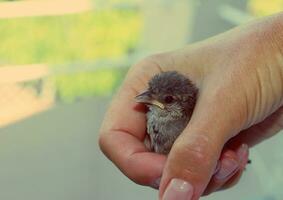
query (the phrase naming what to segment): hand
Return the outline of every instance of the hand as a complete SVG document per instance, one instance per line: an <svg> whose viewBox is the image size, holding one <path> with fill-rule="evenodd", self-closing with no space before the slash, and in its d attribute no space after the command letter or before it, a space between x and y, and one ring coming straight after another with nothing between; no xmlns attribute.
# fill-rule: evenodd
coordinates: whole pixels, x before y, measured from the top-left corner
<svg viewBox="0 0 283 200"><path fill-rule="evenodd" d="M283 110L282 106L283 98L283 15L279 14L230 31L213 38L177 51L157 55L147 58L131 68L122 86L112 102L104 120L101 130L100 145L102 150L119 168L124 174L137 183L145 185L156 185L158 178L162 176L159 190L161 199L190 199L197 200L201 195L232 186L239 178L248 159L247 146L243 144L253 145L276 133L282 129ZM143 107L135 103L134 98L137 94L146 88L148 80L156 73L170 70L176 70L188 76L199 87L199 97L191 120L187 127L174 144L168 157L147 151L143 143L146 131L145 111ZM218 169L215 173L219 159Z"/></svg>

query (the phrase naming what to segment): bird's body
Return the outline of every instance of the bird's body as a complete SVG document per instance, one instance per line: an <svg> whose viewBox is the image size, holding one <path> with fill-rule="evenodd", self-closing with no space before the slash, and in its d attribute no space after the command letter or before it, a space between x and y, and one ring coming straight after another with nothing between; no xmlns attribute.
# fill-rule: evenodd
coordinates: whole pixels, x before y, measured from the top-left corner
<svg viewBox="0 0 283 200"><path fill-rule="evenodd" d="M188 78L174 71L160 73L153 77L149 82L149 87L147 91L141 94L136 97L137 101L141 103L145 103L149 109L146 115L147 117L147 131L150 141L149 149L152 151L163 154L168 154L174 142L187 125L191 117L196 100L197 94L197 89Z"/></svg>
<svg viewBox="0 0 283 200"><path fill-rule="evenodd" d="M163 154L168 154L174 142L179 135L184 129L188 123L189 119L189 116L184 115L181 117L177 119L170 119L169 120L167 116L162 116L162 114L153 106L149 106L149 110L147 114L147 133L149 134L150 142L150 149L155 152Z"/></svg>

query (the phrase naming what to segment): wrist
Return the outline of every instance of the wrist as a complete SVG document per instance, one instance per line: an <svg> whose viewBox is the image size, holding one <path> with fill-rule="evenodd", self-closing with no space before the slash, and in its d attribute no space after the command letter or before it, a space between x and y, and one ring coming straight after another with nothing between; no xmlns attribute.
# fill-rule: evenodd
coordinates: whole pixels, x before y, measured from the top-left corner
<svg viewBox="0 0 283 200"><path fill-rule="evenodd" d="M267 26L268 28L268 34L270 38L270 45L274 48L277 61L278 61L278 64L281 68L283 71L283 12L278 13L270 17L270 19L271 21L269 26Z"/></svg>

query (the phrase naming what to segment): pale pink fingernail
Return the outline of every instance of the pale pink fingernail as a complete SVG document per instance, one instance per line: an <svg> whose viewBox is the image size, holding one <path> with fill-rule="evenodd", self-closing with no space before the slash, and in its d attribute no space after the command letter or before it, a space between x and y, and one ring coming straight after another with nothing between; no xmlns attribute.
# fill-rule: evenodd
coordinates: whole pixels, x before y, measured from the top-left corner
<svg viewBox="0 0 283 200"><path fill-rule="evenodd" d="M222 158L220 170L215 174L215 178L221 180L225 179L232 175L239 167L239 166L238 162L230 158L224 158L223 160Z"/></svg>
<svg viewBox="0 0 283 200"><path fill-rule="evenodd" d="M217 161L217 165L216 166L213 174L215 174L219 171L221 166L221 162L219 161Z"/></svg>
<svg viewBox="0 0 283 200"><path fill-rule="evenodd" d="M238 151L237 150L237 154L239 157L239 162L243 165L247 164L246 163L247 158L248 160L248 150L249 148L247 144L242 144Z"/></svg>
<svg viewBox="0 0 283 200"><path fill-rule="evenodd" d="M153 182L150 186L153 187L151 188L159 189L160 183L161 181L161 177L158 178L154 181Z"/></svg>
<svg viewBox="0 0 283 200"><path fill-rule="evenodd" d="M179 179L172 179L164 193L162 200L191 200L193 195L193 186L189 183L183 180Z"/></svg>

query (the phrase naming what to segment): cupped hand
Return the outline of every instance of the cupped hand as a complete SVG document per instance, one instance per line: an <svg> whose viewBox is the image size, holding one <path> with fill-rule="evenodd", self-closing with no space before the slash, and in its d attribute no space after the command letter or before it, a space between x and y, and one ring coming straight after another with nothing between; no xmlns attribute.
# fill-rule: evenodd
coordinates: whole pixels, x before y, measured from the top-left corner
<svg viewBox="0 0 283 200"><path fill-rule="evenodd" d="M141 61L130 69L121 88L114 97L101 127L100 146L105 155L128 177L139 184L159 187L159 193L160 199L197 200L202 195L230 187L235 184L240 177L248 160L248 147L257 143L279 132L283 126L283 27L283 14L278 14L235 29L210 39L173 52L163 53L149 57ZM175 142L168 157L148 151L143 143L146 133L146 127L145 108L134 101L135 96L147 88L147 82L158 72L175 70L188 76L200 90L196 106L190 122L187 127Z"/></svg>

